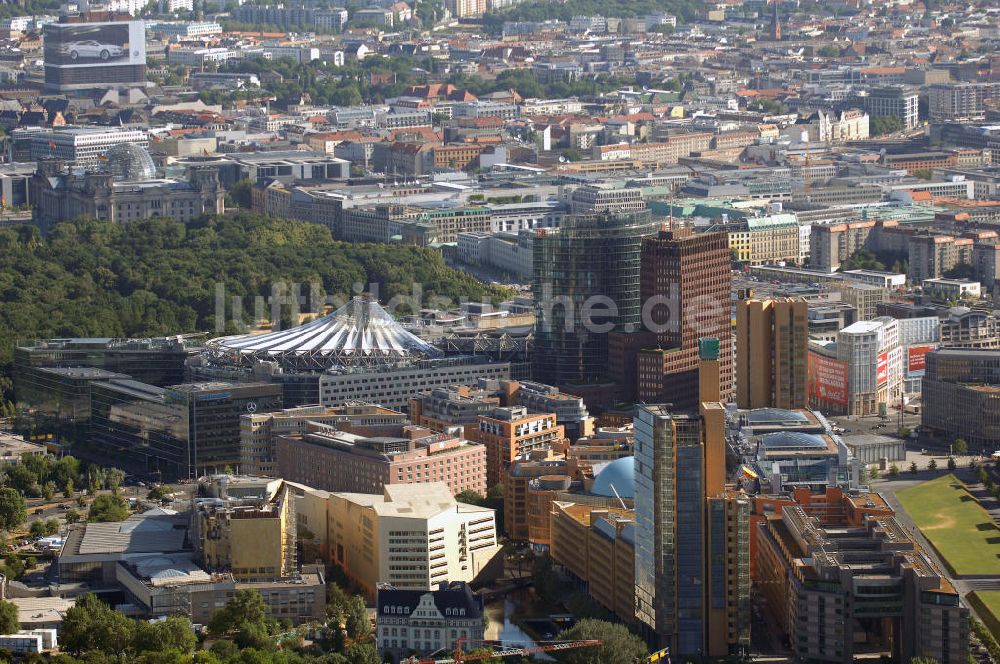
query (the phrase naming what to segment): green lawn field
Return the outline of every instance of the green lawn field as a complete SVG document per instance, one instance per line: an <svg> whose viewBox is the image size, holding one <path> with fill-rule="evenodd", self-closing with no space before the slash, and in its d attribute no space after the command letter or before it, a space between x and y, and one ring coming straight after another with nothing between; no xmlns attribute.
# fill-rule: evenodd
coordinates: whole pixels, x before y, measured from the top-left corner
<svg viewBox="0 0 1000 664"><path fill-rule="evenodd" d="M954 475L950 474L898 492L897 497L907 512L955 575L1000 575L1000 532L989 513L981 506Z"/></svg>
<svg viewBox="0 0 1000 664"><path fill-rule="evenodd" d="M988 627L995 632L997 625L1000 625L1000 591L975 591L973 594L981 606L976 607L980 614L983 612L979 609L985 608L989 616L982 616Z"/></svg>

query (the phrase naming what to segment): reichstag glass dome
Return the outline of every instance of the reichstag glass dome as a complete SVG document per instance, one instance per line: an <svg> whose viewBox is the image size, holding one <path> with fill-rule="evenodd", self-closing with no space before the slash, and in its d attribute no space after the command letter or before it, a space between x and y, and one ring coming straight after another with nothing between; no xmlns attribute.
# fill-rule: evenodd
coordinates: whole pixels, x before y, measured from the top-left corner
<svg viewBox="0 0 1000 664"><path fill-rule="evenodd" d="M155 177L156 169L152 158L145 148L131 143L122 143L109 148L106 154L108 171L113 175L115 180L124 181L134 181L149 180Z"/></svg>

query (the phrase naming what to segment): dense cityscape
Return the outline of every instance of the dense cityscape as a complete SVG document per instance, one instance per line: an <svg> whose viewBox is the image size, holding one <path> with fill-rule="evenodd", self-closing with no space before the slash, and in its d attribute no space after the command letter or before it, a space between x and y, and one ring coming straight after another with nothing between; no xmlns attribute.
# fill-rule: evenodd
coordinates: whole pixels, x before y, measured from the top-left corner
<svg viewBox="0 0 1000 664"><path fill-rule="evenodd" d="M100 664L353 664L782 662L1000 664L1000 193L1000 6L990 3L745 0L353 0L233 0L24 0L0 5L0 661Z"/></svg>

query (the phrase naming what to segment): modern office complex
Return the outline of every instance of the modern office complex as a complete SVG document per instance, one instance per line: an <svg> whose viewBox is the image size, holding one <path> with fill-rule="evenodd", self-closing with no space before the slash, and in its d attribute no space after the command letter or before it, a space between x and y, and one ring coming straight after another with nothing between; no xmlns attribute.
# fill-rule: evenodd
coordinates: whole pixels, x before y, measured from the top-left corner
<svg viewBox="0 0 1000 664"><path fill-rule="evenodd" d="M572 440L593 434L594 419L589 413L581 397L560 392L556 387L528 381L496 380L481 379L472 386L458 384L440 388L421 394L410 400L409 414L414 423L440 430L458 426L464 427L466 436L471 440L479 440L479 416L487 416L498 407L525 407L530 414L549 414L554 416L556 425L561 428L568 439Z"/></svg>
<svg viewBox="0 0 1000 664"><path fill-rule="evenodd" d="M198 489L201 496L193 510L182 513L159 509L132 515L125 522L76 524L71 526L55 563L61 584L83 583L98 593L121 596L131 615L150 619L185 614L195 623L205 624L241 590L257 590L263 598L265 612L272 618L298 624L325 619L326 584L321 567L298 567L293 564L296 540L294 509L288 490L282 481L259 481L231 483L227 491L234 492L233 483L242 485L236 494ZM224 483L232 478L213 478Z"/></svg>
<svg viewBox="0 0 1000 664"><path fill-rule="evenodd" d="M566 437L574 441L583 436L588 436L594 434L594 420L581 397L562 392L553 386L531 381L513 381L503 385L510 394L506 405L521 405L536 413L555 413L557 425L563 427Z"/></svg>
<svg viewBox="0 0 1000 664"><path fill-rule="evenodd" d="M49 23L43 26L45 87L48 92L68 93L126 87L144 87L146 83L146 37L144 21L122 20L90 22L87 15L63 16L59 23Z"/></svg>
<svg viewBox="0 0 1000 664"><path fill-rule="evenodd" d="M725 487L725 412L721 402L719 345L717 340L702 340L700 354L699 411L675 411L664 405L638 405L635 420L635 595L636 619L676 656L705 654L719 658L749 646L750 613L749 546L749 500Z"/></svg>
<svg viewBox="0 0 1000 664"><path fill-rule="evenodd" d="M556 502L577 503L596 509L621 508L630 511L634 503L635 468L630 446L620 445L605 446L591 458L574 445L566 449L564 458L552 453L537 453L524 456L511 466L504 483L504 528L510 539L529 543L535 552L550 550L552 543L552 517ZM568 548L562 548L563 557L585 555L584 551L569 552ZM635 612L630 610L621 618L631 620ZM586 576L578 575L585 582Z"/></svg>
<svg viewBox="0 0 1000 664"><path fill-rule="evenodd" d="M1000 320L994 314L980 310L975 310L964 307L952 307L945 318L940 320L939 333L941 346L960 347L989 348L1000 348Z"/></svg>
<svg viewBox="0 0 1000 664"><path fill-rule="evenodd" d="M919 120L919 113L918 109L919 93L917 89L901 86L894 86L869 90L863 101L864 108L871 117L896 117L900 119L904 128L909 129L915 127Z"/></svg>
<svg viewBox="0 0 1000 664"><path fill-rule="evenodd" d="M946 446L958 438L966 440L970 449L988 453L1000 446L1000 357L1000 350L971 348L942 348L925 354L926 371L922 381L923 406L921 424Z"/></svg>
<svg viewBox="0 0 1000 664"><path fill-rule="evenodd" d="M191 478L206 472L220 472L227 468L237 468L240 462L240 418L244 413L277 410L281 407L280 387L265 383L205 383L183 384L163 388L130 380L112 380L91 384L90 436L81 451L85 457L116 465L130 472L156 476L164 480Z"/></svg>
<svg viewBox="0 0 1000 664"><path fill-rule="evenodd" d="M100 446L90 446L93 389L98 388L98 413L102 412L99 401L108 396L106 389L111 381L125 381L146 396L168 385L181 384L185 379L185 363L200 351L201 341L198 335L146 339L76 338L42 340L22 343L14 348L14 381L16 404L31 420L34 431L56 435L64 446L73 442L72 454L88 456L93 461L110 462L109 458L99 456ZM157 456L157 434L133 450L144 460L125 458L115 460L116 465L134 461L141 470L156 470L158 465L147 466L145 458ZM147 424L150 431L158 431L173 428L154 424L155 416ZM168 453L172 463L181 463L181 457ZM186 468L181 475L189 476Z"/></svg>
<svg viewBox="0 0 1000 664"><path fill-rule="evenodd" d="M184 410L188 421L191 465L199 472L221 472L224 468L236 468L240 460L240 419L244 413L263 412L279 410L282 404L280 387L265 383L239 383L210 382L206 383L187 383L166 388L165 399L168 404L180 404Z"/></svg>
<svg viewBox="0 0 1000 664"><path fill-rule="evenodd" d="M565 432L563 427L557 424L555 413L530 414L525 406L499 407L484 415L480 415L472 433L467 434L486 448L486 479L490 487L503 483L507 471L514 459L539 451L543 451L564 443Z"/></svg>
<svg viewBox="0 0 1000 664"><path fill-rule="evenodd" d="M33 367L93 367L116 373L125 374L136 380L162 387L183 382L185 377L185 362L200 351L201 343L199 337L179 335L170 337L141 339L91 338L72 338L41 340L20 344L14 349L14 370L15 392L30 389Z"/></svg>
<svg viewBox="0 0 1000 664"><path fill-rule="evenodd" d="M328 520L327 532L330 561L338 566L371 597L375 598L378 582L389 583L399 589L430 591L446 582L458 581L473 582L500 570L493 569L501 562L493 510L456 502L449 488L444 483L387 485L382 494L322 493L306 499L326 501Z"/></svg>
<svg viewBox="0 0 1000 664"><path fill-rule="evenodd" d="M957 82L931 85L928 89L928 110L931 121L945 123L966 123L981 122L986 117L986 102L1000 96L1000 86L993 82Z"/></svg>
<svg viewBox="0 0 1000 664"><path fill-rule="evenodd" d="M475 388L462 385L456 385L447 387L439 387L429 391L420 393L410 400L408 413L414 423L423 426L442 431L448 428L463 427L466 435L475 435L478 428L479 416L488 414L501 405L498 390L490 390L483 387Z"/></svg>
<svg viewBox="0 0 1000 664"><path fill-rule="evenodd" d="M257 582L294 577L297 569L295 495L290 486L282 480L239 482L230 493L230 477L225 475L209 478L198 491L207 495L192 502L191 531L196 560L205 568L211 570L227 570L239 582Z"/></svg>
<svg viewBox="0 0 1000 664"><path fill-rule="evenodd" d="M265 413L246 413L240 419L240 471L246 474L270 477L279 477L277 466L277 437L282 436L302 436L310 424L329 425L339 430L370 435L387 434L410 422L407 415L372 404L357 402L334 408L319 406L304 406Z"/></svg>
<svg viewBox="0 0 1000 664"><path fill-rule="evenodd" d="M37 430L53 434L65 434L71 438L78 438L86 435L91 416L91 387L93 383L117 379L129 379L129 376L91 367L31 367L28 374L20 373L21 380L16 383L18 404L32 420Z"/></svg>
<svg viewBox="0 0 1000 664"><path fill-rule="evenodd" d="M534 378L559 387L597 382L608 379L608 332L615 330L631 332L640 329L642 305L639 294L641 239L656 232L648 210L639 209L627 212L603 212L567 215L559 228L538 231L533 248L536 323L534 357Z"/></svg>
<svg viewBox="0 0 1000 664"><path fill-rule="evenodd" d="M731 256L725 233L686 234L661 230L658 236L645 239L642 248L641 275L643 308L650 313L646 334L635 336L641 347L635 355L636 399L648 403L668 403L680 408L691 408L697 405L699 359L698 338L712 337L719 339L722 399L729 400L732 391L733 373L731 306ZM627 354L622 364L629 362L632 355ZM644 337L651 332L653 344Z"/></svg>
<svg viewBox="0 0 1000 664"><path fill-rule="evenodd" d="M810 405L832 415L877 415L890 404L899 402L903 387L903 349L900 345L899 321L889 317L879 317L871 321L858 321L837 332L837 342L811 342L809 354L809 383Z"/></svg>
<svg viewBox="0 0 1000 664"><path fill-rule="evenodd" d="M373 368L344 368L330 371L319 377L320 402L326 406L338 406L353 400L371 401L393 409L403 409L414 394L424 389L454 385L473 384L480 380L510 380L510 362L492 362L477 355L421 361L395 367Z"/></svg>
<svg viewBox="0 0 1000 664"><path fill-rule="evenodd" d="M777 300L739 300L736 305L736 360L735 364L736 402L739 407L748 409L772 407L787 409L805 408L807 404L808 304L805 300Z"/></svg>
<svg viewBox="0 0 1000 664"><path fill-rule="evenodd" d="M765 518L757 532L756 579L766 599L765 606L786 636L795 655L803 660L850 663L862 655L873 656L883 653L900 662L923 656L942 663L959 664L968 661L969 610L961 605L960 596L948 580L941 576L893 515L867 516L858 524L844 523L832 509L809 515L801 505L790 505Z"/></svg>
<svg viewBox="0 0 1000 664"><path fill-rule="evenodd" d="M340 430L340 424L327 425L308 425L302 435L282 435L276 439L276 465L279 476L323 490L358 493L380 493L386 485L438 482L446 483L454 495L468 490L485 496L487 491L487 448L449 433L439 433L414 425L387 427L373 434L358 433L366 427L343 427L351 430Z"/></svg>
<svg viewBox="0 0 1000 664"><path fill-rule="evenodd" d="M551 506L550 525L551 535L550 556L569 572L587 584L588 592L593 599L627 623L635 622L635 530L634 511L618 508L603 508L585 504L560 501L554 501Z"/></svg>
<svg viewBox="0 0 1000 664"><path fill-rule="evenodd" d="M804 487L817 492L824 491L826 487L856 486L858 478L853 475L852 454L841 438L835 435L828 420L819 412L802 409L792 410L773 408L761 408L740 413L730 429L730 442L742 451L743 471L740 478L740 486L751 495L761 493L774 495Z"/></svg>

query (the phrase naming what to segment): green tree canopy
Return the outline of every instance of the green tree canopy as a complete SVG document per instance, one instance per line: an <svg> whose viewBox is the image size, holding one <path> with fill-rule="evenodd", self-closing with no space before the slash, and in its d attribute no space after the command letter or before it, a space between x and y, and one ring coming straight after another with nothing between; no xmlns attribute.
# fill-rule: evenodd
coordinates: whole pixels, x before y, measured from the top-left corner
<svg viewBox="0 0 1000 664"><path fill-rule="evenodd" d="M345 626L347 634L353 640L365 639L371 632L371 621L363 598L357 595L350 598L347 604L345 615Z"/></svg>
<svg viewBox="0 0 1000 664"><path fill-rule="evenodd" d="M268 615L267 606L262 595L257 590L249 589L243 589L236 592L225 608L218 610L212 617L209 624L209 631L215 635L231 634L243 629L248 625L261 627L266 634L272 634L277 633L277 622Z"/></svg>
<svg viewBox="0 0 1000 664"><path fill-rule="evenodd" d="M456 501L467 504L480 506L484 504L486 498L477 492L470 489L466 489L455 495Z"/></svg>
<svg viewBox="0 0 1000 664"><path fill-rule="evenodd" d="M241 208L249 209L251 207L253 182L249 178L244 178L234 184L230 189L228 193L233 202Z"/></svg>
<svg viewBox="0 0 1000 664"><path fill-rule="evenodd" d="M61 647L73 654L95 653L110 658L124 659L127 653L133 651L132 642L136 629L134 621L114 610L91 593L87 593L78 598L74 606L68 610L59 633Z"/></svg>
<svg viewBox="0 0 1000 664"><path fill-rule="evenodd" d="M16 605L10 602L4 601L0 601L0 634L11 634L17 632L20 627L18 615L18 610Z"/></svg>
<svg viewBox="0 0 1000 664"><path fill-rule="evenodd" d="M879 116L870 118L870 134L873 136L879 136L901 130L904 126L901 118L897 116Z"/></svg>
<svg viewBox="0 0 1000 664"><path fill-rule="evenodd" d="M207 331L241 325L252 318L254 297L270 297L272 284L281 281L318 286L318 293L350 297L356 286L377 289L381 301L412 293L413 283L420 283L425 301L437 296L456 304L462 297L473 301L496 300L511 295L509 289L483 284L471 275L449 268L438 251L405 245L352 244L334 241L328 228L320 224L283 220L242 213L230 216L206 216L185 225L164 217L116 224L85 219L55 226L43 239L34 228L0 228L0 357L0 379L9 376L15 339L86 336L137 337ZM240 316L226 311L225 320L215 321L217 285L230 303L235 296L244 302ZM26 488L9 481L11 487L39 492L44 478L31 471L23 478ZM9 380L0 383L7 391L1 398L11 398ZM60 473L70 475L69 461ZM90 483L82 480L75 485L84 488Z"/></svg>
<svg viewBox="0 0 1000 664"><path fill-rule="evenodd" d="M89 511L88 520L92 522L117 522L126 520L129 516L128 507L125 499L120 496L115 495L103 494L94 499Z"/></svg>
<svg viewBox="0 0 1000 664"><path fill-rule="evenodd" d="M356 643L347 648L344 654L349 664L380 664L381 660L378 655L374 646L370 643Z"/></svg>
<svg viewBox="0 0 1000 664"><path fill-rule="evenodd" d="M27 519L26 503L23 496L15 489L9 487L0 488L0 529L7 531L11 531L21 526Z"/></svg>
<svg viewBox="0 0 1000 664"><path fill-rule="evenodd" d="M558 661L564 664L640 664L644 662L649 652L644 641L628 630L624 625L592 619L582 619L571 628L560 634L560 640L601 640L600 646L561 651L556 654Z"/></svg>
<svg viewBox="0 0 1000 664"><path fill-rule="evenodd" d="M185 616L169 616L164 620L152 623L146 622L139 622L135 633L134 642L135 649L140 652L162 652L171 651L177 653L192 653L197 643L197 639L194 633L192 624L189 618Z"/></svg>
<svg viewBox="0 0 1000 664"><path fill-rule="evenodd" d="M160 500L173 493L173 487L168 484L162 484L152 487L146 496L151 500Z"/></svg>

